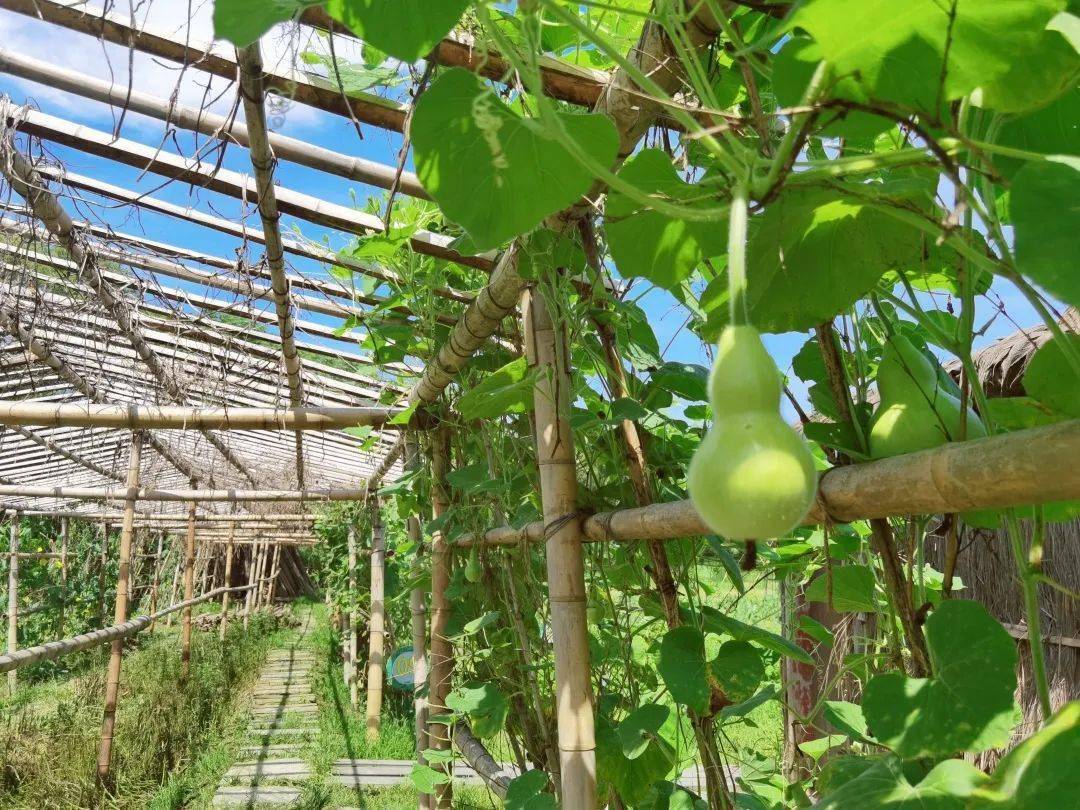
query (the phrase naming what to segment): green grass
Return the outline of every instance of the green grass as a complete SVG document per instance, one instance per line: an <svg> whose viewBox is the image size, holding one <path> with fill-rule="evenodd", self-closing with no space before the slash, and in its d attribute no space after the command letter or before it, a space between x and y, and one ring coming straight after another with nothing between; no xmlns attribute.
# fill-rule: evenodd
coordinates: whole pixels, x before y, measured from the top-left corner
<svg viewBox="0 0 1080 810"><path fill-rule="evenodd" d="M214 774L228 764L228 738L235 728L235 694L254 676L276 634L264 620L257 619L246 636L237 622L222 645L215 632L194 634L191 677L181 684L178 634L175 627L139 638L138 646L125 651L112 761L114 781L110 794L103 794L94 781L102 712L104 683L104 653L97 651L101 666L88 667L82 676L27 685L0 708L0 808L51 807L170 808L183 806L217 780Z"/></svg>

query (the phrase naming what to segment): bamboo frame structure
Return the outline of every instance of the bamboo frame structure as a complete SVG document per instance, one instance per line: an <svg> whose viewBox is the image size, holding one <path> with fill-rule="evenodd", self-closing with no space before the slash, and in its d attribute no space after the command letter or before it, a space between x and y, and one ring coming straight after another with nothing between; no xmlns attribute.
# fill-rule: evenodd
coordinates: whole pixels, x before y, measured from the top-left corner
<svg viewBox="0 0 1080 810"><path fill-rule="evenodd" d="M371 515L372 551L370 562L370 587L369 591L370 605L368 631L369 635L366 680L366 736L369 742L377 740L380 732L385 658L385 575L386 541L380 510L379 500L376 496L368 503Z"/></svg>
<svg viewBox="0 0 1080 810"><path fill-rule="evenodd" d="M234 552L234 537L235 527L230 525L229 536L226 542L224 580L223 584L227 587L231 586L231 580ZM222 597L221 610L221 617L219 631L219 640L224 641L226 636L228 620L230 591L226 590Z"/></svg>
<svg viewBox="0 0 1080 810"><path fill-rule="evenodd" d="M143 438L140 434L134 434L131 438L127 479L129 497L125 504L118 555L118 573L116 587L114 625L120 625L127 621L128 606L131 589L130 572L134 530L135 499L129 495L135 492L139 485L141 457ZM101 784L108 784L111 771L111 755L119 690L123 649L123 640L117 639L112 642L106 678L104 711L97 763L97 778Z"/></svg>
<svg viewBox="0 0 1080 810"><path fill-rule="evenodd" d="M140 616L119 625L107 627L87 633L19 650L13 654L0 656L0 672L9 673L22 667L46 660L53 660L70 654L87 650L120 639L131 637L148 628L152 621L171 616L177 612L189 610L194 606L219 596L225 588L221 588L188 601L173 604L153 614ZM230 588L234 592L250 591L256 584L248 584Z"/></svg>
<svg viewBox="0 0 1080 810"><path fill-rule="evenodd" d="M9 523L8 532L9 536L7 626L6 650L9 656L14 654L18 649L17 637L18 623L19 548L19 539L21 518L18 512L8 512ZM8 696L14 696L18 683L17 674L13 671L9 671L7 677Z"/></svg>
<svg viewBox="0 0 1080 810"><path fill-rule="evenodd" d="M390 421L406 412L400 408L364 407L225 408L96 404L74 404L23 402L0 402L0 424L113 428L132 430L152 429L209 430L322 431L361 426L369 426L389 429L422 428L423 424L401 425Z"/></svg>
<svg viewBox="0 0 1080 810"><path fill-rule="evenodd" d="M583 552L580 522L574 518L577 512L577 479L570 419L572 382L567 364L570 355L565 324L542 295L529 288L521 297L526 351L530 366L538 369L534 400L537 452L546 541L547 576L554 655L562 806L570 810L588 810L596 806L596 762L593 701L590 673Z"/></svg>
<svg viewBox="0 0 1080 810"><path fill-rule="evenodd" d="M191 602L194 597L195 556L196 546L196 525L195 521L197 506L196 501L188 501L188 524L185 538L183 560L183 584L184 602ZM182 612L181 647L181 679L186 681L190 671L192 628L192 609L190 605Z"/></svg>
<svg viewBox="0 0 1080 810"><path fill-rule="evenodd" d="M156 613L158 605L159 592L161 584L162 567L163 567L165 560L163 556L165 532L160 530L156 532L157 540L156 551L154 556L152 578L149 601L149 609L151 614ZM156 627L156 623L152 621L149 629L152 633Z"/></svg>
<svg viewBox="0 0 1080 810"><path fill-rule="evenodd" d="M444 724L432 722L431 718L447 714L446 699L451 689L453 672L453 654L451 642L446 634L451 608L446 592L452 575L453 557L443 531L439 530L432 533L431 548L431 610L428 685L428 715L427 728L428 748L437 751L449 751L451 746L450 729ZM449 434L444 430L439 430L432 436L431 459L432 489L431 497L433 520L441 517L450 508L449 487L446 477L449 471ZM436 786L433 807L443 810L452 806L453 796L452 782ZM434 768L449 772L445 764L435 764Z"/></svg>
<svg viewBox="0 0 1080 810"><path fill-rule="evenodd" d="M427 621L426 592L422 587L416 586L410 592L410 605L414 695L414 733L418 764L427 764L423 753L429 746L427 727L427 700L421 687L428 680ZM411 513L407 519L408 536L415 549L414 566L420 567L424 553L424 543L420 515ZM409 432L404 434L405 468L410 471L416 471L420 465L420 454L416 435ZM418 792L418 810L430 810L433 796Z"/></svg>
<svg viewBox="0 0 1080 810"><path fill-rule="evenodd" d="M69 533L69 517L60 517L60 587L61 599L58 607L57 634L62 637L64 633L66 607L68 599L68 555Z"/></svg>
<svg viewBox="0 0 1080 810"><path fill-rule="evenodd" d="M358 638L356 630L358 628L359 616L356 604L357 576L357 545L356 526L350 521L347 534L347 571L348 595L350 608L348 613L349 631L347 640L346 659L351 666L346 673L346 685L349 691L350 706L354 711L358 709L359 701L359 688L357 667L358 653Z"/></svg>

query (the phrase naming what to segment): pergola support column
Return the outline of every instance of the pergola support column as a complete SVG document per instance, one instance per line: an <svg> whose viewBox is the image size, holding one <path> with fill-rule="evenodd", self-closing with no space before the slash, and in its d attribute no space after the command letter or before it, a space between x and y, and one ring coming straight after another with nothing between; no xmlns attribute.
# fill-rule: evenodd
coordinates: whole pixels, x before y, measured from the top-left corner
<svg viewBox="0 0 1080 810"><path fill-rule="evenodd" d="M349 606L346 623L343 656L346 663L345 681L349 692L350 706L354 711L358 709L359 689L357 674L358 638L357 639L358 613L356 606L357 577L356 572L358 559L356 529L355 524L350 521L347 538L348 570L348 592Z"/></svg>
<svg viewBox="0 0 1080 810"><path fill-rule="evenodd" d="M232 572L234 547L233 543L234 537L235 527L230 524L229 536L226 547L226 554L223 585L228 589L231 585L231 578ZM222 598L221 617L219 633L220 640L224 641L227 631L228 618L230 595L230 591L226 590L223 594Z"/></svg>
<svg viewBox="0 0 1080 810"><path fill-rule="evenodd" d="M566 330L562 318L554 316L548 302L536 291L528 288L522 296L525 346L529 363L539 371L534 391L536 440L546 539L547 574L555 665L558 733L563 807L567 810L591 810L596 807L596 767L593 698L591 690L581 525L577 516L577 485L573 437L569 421L572 388Z"/></svg>
<svg viewBox="0 0 1080 810"><path fill-rule="evenodd" d="M188 521L184 549L183 589L184 601L188 602L194 598L195 558L196 544L196 517L197 505L195 501L190 501L188 507ZM189 604L183 611L182 615L181 648L181 680L186 680L190 671L191 644L192 632L192 608Z"/></svg>
<svg viewBox="0 0 1080 810"><path fill-rule="evenodd" d="M410 593L411 631L413 651L414 701L414 715L417 763L426 764L423 753L429 746L427 727L427 700L419 686L427 681L428 674L426 590L421 587L414 587ZM407 523L408 536L414 547L414 569L421 567L423 555L423 536L419 514L409 515ZM415 434L405 433L405 469L412 471L419 467L419 451ZM430 810L432 796L418 792L418 810Z"/></svg>
<svg viewBox="0 0 1080 810"><path fill-rule="evenodd" d="M429 717L447 715L446 699L451 687L453 668L452 646L446 633L451 607L446 595L452 571L453 556L449 549L445 532L441 529L434 532L432 537L430 666L428 678ZM449 509L449 490L446 478L449 466L449 432L440 428L433 437L431 454L433 519L437 519ZM427 724L428 748L438 751L451 750L451 734L448 725L433 722ZM451 809L453 793L452 781L436 787L434 806L442 810ZM451 769L448 765L440 764L433 766L449 773Z"/></svg>
<svg viewBox="0 0 1080 810"><path fill-rule="evenodd" d="M366 734L368 741L377 740L380 731L384 673L385 647L385 562L386 550L384 529L381 519L379 499L375 497L371 502L372 552L370 566L370 609L366 693Z"/></svg>
<svg viewBox="0 0 1080 810"><path fill-rule="evenodd" d="M111 754L120 681L123 647L123 638L112 641L106 679L105 702L97 766L97 776L99 783L106 784L110 778L111 768ZM133 546L135 501L132 497L125 502L118 555L118 572L116 588L114 624L120 625L126 622L131 584L130 580L131 552ZM139 486L141 455L143 436L137 433L132 435L129 453L129 463L126 482L129 491L134 492Z"/></svg>
<svg viewBox="0 0 1080 810"><path fill-rule="evenodd" d="M19 560L19 536L21 517L18 512L13 511L9 513L9 540L8 579L7 640L6 647L8 655L17 652ZM13 670L7 673L7 680L9 696L13 696L17 687L17 673Z"/></svg>

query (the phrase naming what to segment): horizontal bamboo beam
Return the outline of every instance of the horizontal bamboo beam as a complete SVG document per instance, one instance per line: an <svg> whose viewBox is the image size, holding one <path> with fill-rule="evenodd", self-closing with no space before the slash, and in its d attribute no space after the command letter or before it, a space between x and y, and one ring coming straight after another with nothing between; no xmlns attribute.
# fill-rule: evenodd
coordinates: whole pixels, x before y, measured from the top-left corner
<svg viewBox="0 0 1080 810"><path fill-rule="evenodd" d="M134 500L172 502L186 501L205 502L272 502L363 501L367 495L367 489L348 489L316 488L300 490L257 490L225 489L215 490L139 488L134 495ZM0 497L31 498L46 498L93 501L123 501L127 496L127 490L120 488L31 486L19 484L0 485Z"/></svg>
<svg viewBox="0 0 1080 810"><path fill-rule="evenodd" d="M205 109L196 109L131 88L126 83L115 84L92 77L83 72L71 70L6 49L0 49L0 71L50 87L154 118L175 126L246 147L250 144L247 126L233 117L222 116ZM277 158L384 189L392 188L397 180L398 191L409 196L428 199L427 194L414 173L408 171L398 172L395 167L338 152L277 133L269 133L269 141Z"/></svg>
<svg viewBox="0 0 1080 810"><path fill-rule="evenodd" d="M8 124L27 134L67 146L80 151L244 201L257 200L258 191L253 177L218 167L215 161L192 159L123 138L31 109L24 109L8 119ZM289 188L277 187L278 211L310 223L358 236L384 232L383 220L373 214L330 202ZM411 234L410 243L415 252L490 271L494 256L490 253L476 256L462 254L454 248L452 237L421 230Z"/></svg>
<svg viewBox="0 0 1080 810"><path fill-rule="evenodd" d="M926 514L945 514L1080 499L1080 419L966 442L952 443L934 449L867 463L833 468L821 476L816 503L803 523L809 525ZM712 534L688 499L642 507L598 513L582 520L585 542L664 540ZM542 542L545 528L539 520L520 528L502 527L458 537L453 544L458 547L484 546L514 546L524 542Z"/></svg>
<svg viewBox="0 0 1080 810"><path fill-rule="evenodd" d="M250 514L238 515L216 514L205 514L196 516L196 524L230 524L243 525L247 523L298 522L310 522L319 519L322 515L314 514ZM94 521L117 521L122 520L123 512L83 512L72 510L19 510L25 516L84 519ZM187 525L187 516L183 514L174 515L146 513L137 514L136 522L150 526L155 523L164 523L179 522ZM6 508L0 505L0 510Z"/></svg>
<svg viewBox="0 0 1080 810"><path fill-rule="evenodd" d="M0 425L29 425L137 429L315 431L334 430L357 426L417 429L416 425L392 425L391 420L405 412L401 409L378 407L335 407L266 408L254 407L207 408L181 406L118 405L100 404L62 404L31 402L0 402Z"/></svg>
<svg viewBox="0 0 1080 810"><path fill-rule="evenodd" d="M46 660L53 660L73 653L82 651L134 635L144 630L153 622L172 613L208 601L227 592L233 593L250 590L261 583L253 583L245 585L218 588L187 601L175 604L153 614L140 616L120 624L100 629L92 632L23 649L13 653L0 656L0 673L12 671L30 664Z"/></svg>
<svg viewBox="0 0 1080 810"><path fill-rule="evenodd" d="M221 45L195 41L188 36L176 37L167 32L144 25L133 27L129 16L92 7L81 2L71 5L53 0L0 0L0 8L33 17L108 42L185 65L233 81L237 78L238 66L232 50ZM345 92L332 80L312 79L297 71L279 72L270 71L263 79L267 86L290 100L393 131L402 132L405 124L407 108L397 102L366 93Z"/></svg>

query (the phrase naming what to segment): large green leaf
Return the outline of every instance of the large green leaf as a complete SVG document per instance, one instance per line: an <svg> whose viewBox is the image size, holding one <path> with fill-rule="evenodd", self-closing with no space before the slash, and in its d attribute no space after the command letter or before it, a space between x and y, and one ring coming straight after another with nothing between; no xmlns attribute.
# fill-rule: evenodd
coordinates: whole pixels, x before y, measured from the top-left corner
<svg viewBox="0 0 1080 810"><path fill-rule="evenodd" d="M709 664L711 672L727 697L734 702L740 702L753 696L765 674L761 657L756 648L744 641L728 641L721 645L716 657Z"/></svg>
<svg viewBox="0 0 1080 810"><path fill-rule="evenodd" d="M986 776L972 765L962 760L947 760L938 764L920 780L913 784L902 763L893 756L879 761L822 798L814 807L820 810L951 810L962 810L966 807L968 799L979 785L986 780Z"/></svg>
<svg viewBox="0 0 1080 810"><path fill-rule="evenodd" d="M366 42L400 60L412 62L424 57L450 32L470 4L470 0L330 0L326 4L327 12Z"/></svg>
<svg viewBox="0 0 1080 810"><path fill-rule="evenodd" d="M801 5L791 17L791 26L806 29L820 45L822 57L830 64L846 95L893 101L933 111L1008 72L1015 59L1034 48L1051 18L1064 7L1064 0L958 0L949 4L933 0L865 0L856 4L844 0L812 0Z"/></svg>
<svg viewBox="0 0 1080 810"><path fill-rule="evenodd" d="M928 618L925 629L934 675L930 678L909 678L898 671L876 676L867 683L862 706L869 730L876 739L905 758L947 756L964 751L980 751L1006 743L1013 725L1016 653L1015 641L979 602L967 600L949 600L942 603Z"/></svg>
<svg viewBox="0 0 1080 810"><path fill-rule="evenodd" d="M526 359L521 357L487 375L477 384L465 392L457 401L457 410L466 420L489 419L512 413L522 413L532 409L534 399L533 390L535 374L530 373Z"/></svg>
<svg viewBox="0 0 1080 810"><path fill-rule="evenodd" d="M642 277L669 290L678 287L705 258L723 253L726 248L726 229L721 222L703 222L674 218L658 212L614 190L609 196L605 211L605 229L612 256L621 275L625 278ZM646 149L629 160L619 173L620 178L647 194L666 202L701 207L714 205L713 195L700 187L684 182L678 175L668 155L659 149Z"/></svg>
<svg viewBox="0 0 1080 810"><path fill-rule="evenodd" d="M602 788L613 787L628 806L635 806L645 798L653 784L666 776L675 762L675 753L669 744L661 738L654 736L643 753L631 760L624 755L622 743L616 730L609 721L602 717L597 720L596 741L597 774Z"/></svg>
<svg viewBox="0 0 1080 810"><path fill-rule="evenodd" d="M1022 273L1054 295L1071 304L1080 305L1080 275L1071 259L1075 252L1077 234L1080 230L1080 170L1064 163L1049 161L1027 164L1014 177L1010 199L1010 213L1016 231L1015 244L1016 263Z"/></svg>
<svg viewBox="0 0 1080 810"><path fill-rule="evenodd" d="M449 709L467 714L475 734L482 738L493 736L503 730L508 710L508 703L506 698L494 683L473 683L463 685L452 690L446 698L446 705Z"/></svg>
<svg viewBox="0 0 1080 810"><path fill-rule="evenodd" d="M637 708L618 724L617 731L624 756L632 761L645 752L650 742L658 736L659 731L670 715L670 710L667 706L657 703L650 703Z"/></svg>
<svg viewBox="0 0 1080 810"><path fill-rule="evenodd" d="M1050 104L1028 114L1007 120L1001 127L996 141L1005 146L1045 155L1080 155L1080 89L1074 89ZM996 170L1009 178L1028 163L1019 159L994 156L993 160Z"/></svg>
<svg viewBox="0 0 1080 810"><path fill-rule="evenodd" d="M1055 23L1061 17L1063 22L1075 24L1077 18L1062 12L1050 25L1027 52L1013 60L1009 70L994 80L981 86L975 97L979 105L1004 113L1016 113L1043 106L1075 86L1080 65L1080 58L1074 45Z"/></svg>
<svg viewBox="0 0 1080 810"><path fill-rule="evenodd" d="M1073 370L1059 342L1059 338L1053 338L1038 349L1031 359L1024 373L1023 384L1027 393L1054 412L1080 418L1080 379ZM1073 334L1063 335L1074 352L1080 355L1080 336ZM1054 421L1051 417L1044 421Z"/></svg>
<svg viewBox="0 0 1080 810"><path fill-rule="evenodd" d="M1080 711L1080 701L1074 701L1064 706L1038 733L1022 742L1001 760L989 783L977 792L973 808L994 808L998 810L1025 810L1029 808L1050 808L1060 806L1065 797L1075 800L1080 794Z"/></svg>
<svg viewBox="0 0 1080 810"><path fill-rule="evenodd" d="M872 569L866 565L849 565L833 567L831 572L833 609L839 612L876 612L878 608L875 596L876 577ZM829 575L826 571L812 581L806 591L806 597L809 601L820 602L828 602L828 585Z"/></svg>
<svg viewBox="0 0 1080 810"><path fill-rule="evenodd" d="M690 627L679 627L668 631L661 643L658 670L675 701L701 713L708 711L711 692L708 679L708 666L705 659L704 638L700 631Z"/></svg>
<svg viewBox="0 0 1080 810"><path fill-rule="evenodd" d="M833 317L871 289L885 271L915 263L920 254L922 239L915 229L861 203L838 197L834 192L818 189L803 189L787 192L755 220L748 246L748 298L751 322L764 332L802 331ZM710 298L707 334L715 336L728 321L727 292L711 295L707 290L702 302ZM726 273L709 286L726 290Z"/></svg>
<svg viewBox="0 0 1080 810"><path fill-rule="evenodd" d="M225 39L240 47L246 46L257 40L275 24L291 19L301 9L318 4L319 0L215 0L213 18L215 38Z"/></svg>
<svg viewBox="0 0 1080 810"><path fill-rule="evenodd" d="M574 204L588 189L594 178L540 122L515 115L478 77L466 70L454 68L441 75L422 96L415 109L411 129L417 173L424 186L450 219L461 224L469 233L477 250L489 250L538 226L546 216ZM619 140L611 122L606 116L560 114L562 125L579 147L604 166L614 162Z"/></svg>
<svg viewBox="0 0 1080 810"><path fill-rule="evenodd" d="M546 772L541 770L528 770L511 780L507 788L504 806L505 810L555 810L555 797L547 791L549 780Z"/></svg>

